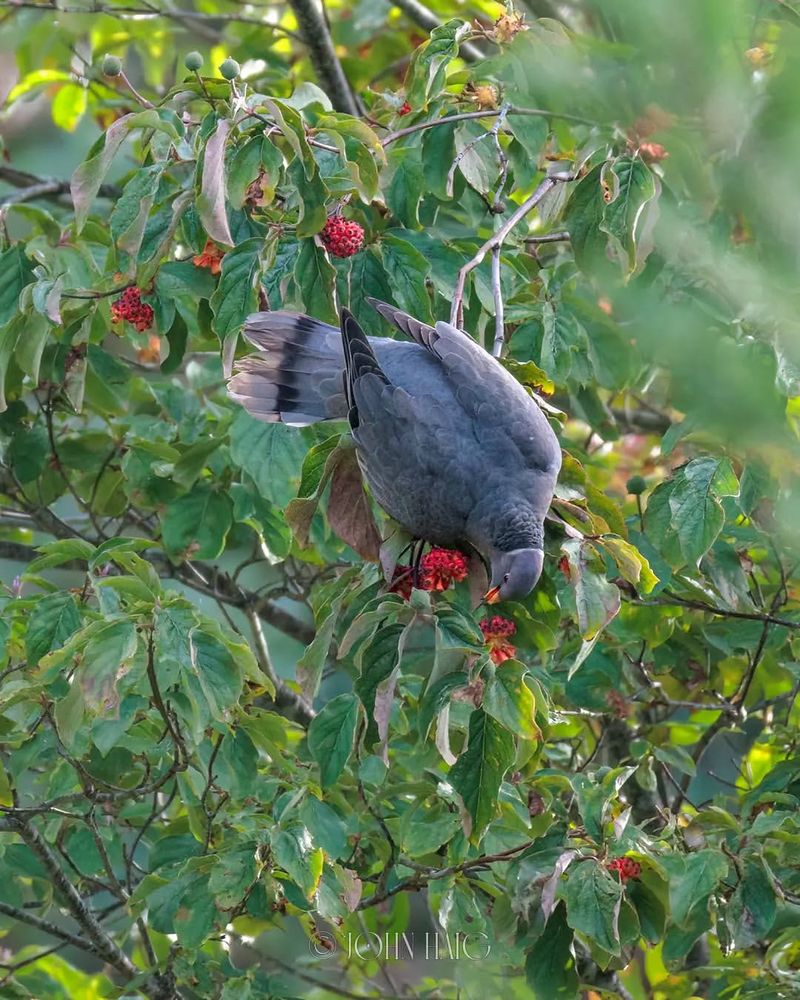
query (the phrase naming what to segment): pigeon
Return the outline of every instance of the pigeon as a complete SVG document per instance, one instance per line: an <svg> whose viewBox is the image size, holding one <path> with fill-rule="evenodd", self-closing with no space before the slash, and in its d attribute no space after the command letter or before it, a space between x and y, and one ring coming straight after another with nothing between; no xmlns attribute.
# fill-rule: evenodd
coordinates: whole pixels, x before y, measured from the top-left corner
<svg viewBox="0 0 800 1000"><path fill-rule="evenodd" d="M438 546L476 550L490 568L490 586L484 601L522 600L535 588L543 568L544 519L551 503L561 463L559 442L540 406L504 367L466 333L442 320L431 326L384 302L368 298L370 305L408 340L368 336L348 309L341 309L341 330L302 314L275 311L251 314L244 327L244 335L259 351L238 361L228 387L229 395L257 419L300 426L331 419L348 419L361 470L376 502L414 538Z"/></svg>

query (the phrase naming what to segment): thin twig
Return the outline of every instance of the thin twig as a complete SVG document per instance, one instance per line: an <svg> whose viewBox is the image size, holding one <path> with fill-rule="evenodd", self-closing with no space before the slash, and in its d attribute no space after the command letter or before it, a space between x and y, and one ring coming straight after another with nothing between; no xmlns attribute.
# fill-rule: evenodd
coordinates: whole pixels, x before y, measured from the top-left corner
<svg viewBox="0 0 800 1000"><path fill-rule="evenodd" d="M384 147L408 135L439 126L469 120L496 117L502 113L506 115L553 118L599 127L600 123L578 116L544 109L516 107L512 105L504 109L492 109L458 113L425 122L417 123L389 133L381 142Z"/></svg>
<svg viewBox="0 0 800 1000"><path fill-rule="evenodd" d="M492 248L492 284L495 312L495 333L492 351L492 356L498 359L502 356L505 339L504 316L504 307L501 282L501 245Z"/></svg>
<svg viewBox="0 0 800 1000"><path fill-rule="evenodd" d="M552 174L544 179L535 190L479 249L473 257L459 271L453 296L450 323L460 327L463 323L463 301L466 279L469 274L485 259L486 255L496 247L501 246L514 228L524 217L538 205L548 192L560 182L566 182L574 179L573 174Z"/></svg>

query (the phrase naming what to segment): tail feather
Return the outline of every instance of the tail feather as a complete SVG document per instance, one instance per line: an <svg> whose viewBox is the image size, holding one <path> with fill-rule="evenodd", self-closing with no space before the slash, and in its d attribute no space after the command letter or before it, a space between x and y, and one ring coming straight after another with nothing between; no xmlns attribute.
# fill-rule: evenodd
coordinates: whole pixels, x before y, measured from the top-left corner
<svg viewBox="0 0 800 1000"><path fill-rule="evenodd" d="M270 422L282 422L297 426L346 416L348 410L342 386L344 359L340 330L303 315L281 312L255 313L249 317L244 329L244 336L260 351L236 362L234 375L228 383L228 394L258 419Z"/></svg>
<svg viewBox="0 0 800 1000"><path fill-rule="evenodd" d="M358 380L367 375L377 376L381 382L388 384L389 380L380 366L367 336L348 309L343 309L341 315L341 335L345 365L343 383L348 409L348 419L353 430L359 426L358 410L355 399L355 386Z"/></svg>

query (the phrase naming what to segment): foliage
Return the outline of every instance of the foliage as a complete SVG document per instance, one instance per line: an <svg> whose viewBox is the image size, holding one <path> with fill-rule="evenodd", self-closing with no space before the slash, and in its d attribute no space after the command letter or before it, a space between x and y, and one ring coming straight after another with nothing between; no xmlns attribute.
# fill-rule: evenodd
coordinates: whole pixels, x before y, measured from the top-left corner
<svg viewBox="0 0 800 1000"><path fill-rule="evenodd" d="M346 115L312 80L331 69L298 35L297 4L192 7L133 17L128 6L59 16L13 7L19 78L7 99L9 121L33 97L47 101L56 127L93 135L69 184L16 171L10 141L0 260L0 603L0 926L9 937L2 996L260 997L395 994L398 944L426 957L464 944L458 961L420 962L419 994L476 996L480 990L517 996L790 997L800 988L798 826L798 453L797 152L798 14L790 3L727 0L675 7L664 0L532 4L525 24L495 3L433 4L440 25L427 34L382 0L328 5L335 47L364 115ZM385 298L425 321L449 318L460 271L465 283L463 326L489 347L504 333L507 370L540 394L564 445L564 466L547 528L545 574L529 600L499 609L514 625L490 638L472 599L481 571L443 591L391 592L386 582L404 544L391 536L377 565L374 516L384 537L393 530L365 497L342 426L257 424L224 392L246 316L258 308L293 308L330 322L345 304L370 331L390 333L365 299ZM329 255L320 235L338 214L364 229L365 246L348 256ZM528 198L531 209L506 234L500 228Z"/></svg>

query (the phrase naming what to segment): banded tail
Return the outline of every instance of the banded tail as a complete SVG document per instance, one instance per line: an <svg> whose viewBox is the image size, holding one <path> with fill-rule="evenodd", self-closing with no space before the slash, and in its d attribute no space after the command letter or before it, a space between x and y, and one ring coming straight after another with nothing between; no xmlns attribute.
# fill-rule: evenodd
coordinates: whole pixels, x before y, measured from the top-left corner
<svg viewBox="0 0 800 1000"><path fill-rule="evenodd" d="M348 417L348 408L343 385L344 357L341 333L339 329L306 316L285 312L261 312L250 316L243 330L246 339L260 350L256 353L236 362L234 375L228 385L229 395L257 419L269 422L281 422L294 426L303 426L323 420Z"/></svg>

